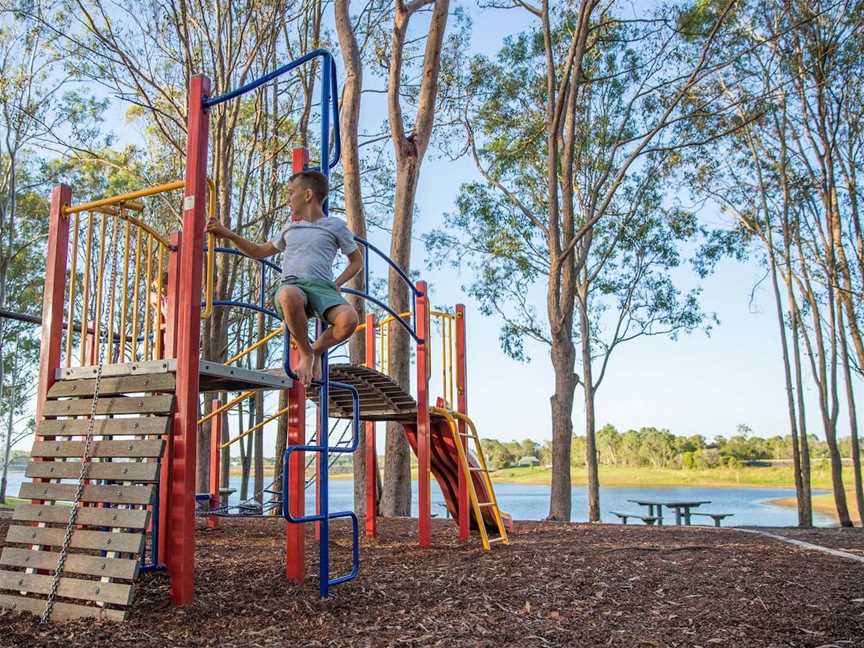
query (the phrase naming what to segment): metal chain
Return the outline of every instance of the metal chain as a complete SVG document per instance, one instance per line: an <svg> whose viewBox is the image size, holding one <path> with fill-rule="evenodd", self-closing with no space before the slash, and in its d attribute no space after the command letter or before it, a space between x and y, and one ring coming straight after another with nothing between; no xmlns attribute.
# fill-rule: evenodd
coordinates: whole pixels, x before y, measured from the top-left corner
<svg viewBox="0 0 864 648"><path fill-rule="evenodd" d="M105 350L110 344L106 327L104 346L101 341L102 333L102 323L112 314L104 312L97 314L99 319L94 322L94 326L99 332L97 340L99 347L99 353L94 390L82 456L81 467L76 491L67 523L61 549L44 609L39 620L40 625L47 623L50 617L66 560L78 514L85 483L85 479L91 460L90 452L103 370ZM113 255L110 277L109 281L113 283L116 278L116 268L117 262L116 255ZM107 297L103 306L104 311L109 309Z"/></svg>

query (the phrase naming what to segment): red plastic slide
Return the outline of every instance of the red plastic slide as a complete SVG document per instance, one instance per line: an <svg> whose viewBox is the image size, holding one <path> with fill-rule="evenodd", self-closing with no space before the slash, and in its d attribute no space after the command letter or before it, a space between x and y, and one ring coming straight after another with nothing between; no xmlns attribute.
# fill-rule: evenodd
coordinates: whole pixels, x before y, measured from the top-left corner
<svg viewBox="0 0 864 648"><path fill-rule="evenodd" d="M458 485L459 463L458 452L451 434L448 420L434 415L430 417L431 427L430 435L431 439L431 472L435 477L444 496L447 509L454 518L458 518ZM482 472L472 472L471 474L477 496L479 502L488 502L490 498ZM417 424L402 423L406 437L413 451L417 454ZM485 507L482 512L487 528L497 530L497 526L491 509ZM475 457L469 452L468 459L471 466L480 466ZM509 516L501 513L506 528L510 528L512 522ZM476 523L472 514L471 519L471 527L476 529Z"/></svg>

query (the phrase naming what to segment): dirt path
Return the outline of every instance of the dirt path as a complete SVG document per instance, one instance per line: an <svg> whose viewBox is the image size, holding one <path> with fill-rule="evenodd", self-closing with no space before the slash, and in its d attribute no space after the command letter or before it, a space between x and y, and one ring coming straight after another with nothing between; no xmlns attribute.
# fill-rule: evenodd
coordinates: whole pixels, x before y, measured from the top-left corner
<svg viewBox="0 0 864 648"><path fill-rule="evenodd" d="M124 624L83 622L40 628L28 618L0 612L0 647L133 646L137 648L185 646L532 646L701 647L864 647L864 594L860 564L735 530L656 528L639 526L518 523L511 545L485 554L475 545L459 545L452 523L436 522L433 549L416 548L414 521L383 520L381 539L364 543L361 579L335 589L329 601L317 601L316 566L309 560L310 576L302 586L288 584L282 576L283 522L279 520L230 521L217 530L199 530L197 598L195 605L176 609L167 603L167 583L163 576L148 577L140 588L133 618ZM335 534L336 572L348 568L347 529L343 527Z"/></svg>

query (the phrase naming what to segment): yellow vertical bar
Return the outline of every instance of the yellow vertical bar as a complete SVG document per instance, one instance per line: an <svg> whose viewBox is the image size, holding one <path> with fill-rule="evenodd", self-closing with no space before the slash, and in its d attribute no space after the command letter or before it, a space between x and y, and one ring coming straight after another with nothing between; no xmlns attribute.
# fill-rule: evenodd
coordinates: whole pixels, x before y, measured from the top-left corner
<svg viewBox="0 0 864 648"><path fill-rule="evenodd" d="M445 320L442 316L436 315L434 316L440 325L441 339L441 349L442 355L441 359L442 381L442 387L443 397L446 404L449 405L449 398L447 390L447 353L446 346L447 342L446 331L446 324Z"/></svg>
<svg viewBox="0 0 864 648"><path fill-rule="evenodd" d="M449 378L449 391L451 402L451 407L456 409L456 400L455 396L456 390L454 370L455 364L455 347L454 326L455 319L452 315L447 317L448 333L448 338L449 360L448 364Z"/></svg>
<svg viewBox="0 0 864 648"><path fill-rule="evenodd" d="M85 366L85 358L86 342L90 326L89 311L90 285L90 273L92 245L94 227L93 212L88 212L89 219L87 236L85 246L84 263L84 277L82 293L82 305L81 322L82 332L80 337L79 354L79 362L80 366Z"/></svg>
<svg viewBox="0 0 864 648"><path fill-rule="evenodd" d="M385 365L384 373L389 375L390 367L390 349L389 345L390 333L390 321L387 321L384 328L384 347L382 355L382 358L386 360Z"/></svg>
<svg viewBox="0 0 864 648"><path fill-rule="evenodd" d="M128 305L128 276L130 256L131 230L131 223L126 220L124 228L124 244L121 297L120 318L120 334L118 360L121 363L125 362L126 348L126 312Z"/></svg>
<svg viewBox="0 0 864 648"><path fill-rule="evenodd" d="M145 263L144 293L143 314L144 318L143 327L144 345L143 360L151 360L150 353L151 349L150 336L151 311L150 296L152 292L152 250L153 240L152 235L148 234L145 245L146 265Z"/></svg>
<svg viewBox="0 0 864 648"><path fill-rule="evenodd" d="M155 307L156 311L154 328L155 344L155 359L162 359L163 348L162 350L163 327L166 323L163 321L162 306L164 296L165 285L163 281L163 260L165 251L161 244L157 244L157 273L156 278L157 286Z"/></svg>
<svg viewBox="0 0 864 648"><path fill-rule="evenodd" d="M96 292L96 296L94 312L93 341L90 351L90 357L87 361L92 365L96 365L99 355L102 308L102 304L106 247L105 242L108 216L101 214L99 229Z"/></svg>
<svg viewBox="0 0 864 648"><path fill-rule="evenodd" d="M72 360L74 309L77 285L78 232L80 222L79 213L74 214L72 229L72 237L70 251L71 256L70 267L70 278L67 314L67 330L66 335L65 366L70 368Z"/></svg>
<svg viewBox="0 0 864 648"><path fill-rule="evenodd" d="M116 301L116 271L112 271L114 276L110 277L109 294L108 323L108 330L106 362L110 363L114 362L114 352L113 354L114 340L115 309ZM117 254L118 248L118 242L120 226L120 222L116 221L112 230L111 250L112 254Z"/></svg>
<svg viewBox="0 0 864 648"><path fill-rule="evenodd" d="M138 331L138 318L140 278L141 256L141 231L136 229L135 259L134 266L132 270L133 286L132 311L132 324L130 344L131 348L130 360L134 362L137 360L138 345L137 341Z"/></svg>

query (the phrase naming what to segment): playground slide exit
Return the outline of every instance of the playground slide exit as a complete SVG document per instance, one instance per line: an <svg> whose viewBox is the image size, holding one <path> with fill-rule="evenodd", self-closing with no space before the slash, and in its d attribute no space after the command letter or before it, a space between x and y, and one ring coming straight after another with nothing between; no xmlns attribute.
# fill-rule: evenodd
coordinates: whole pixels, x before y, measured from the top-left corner
<svg viewBox="0 0 864 648"><path fill-rule="evenodd" d="M458 452L446 420L432 415L430 419L431 435L431 471L436 479L443 494L447 509L454 518L458 518L458 485L459 465ZM484 479L479 472L472 472L471 476L479 501L489 501L489 496ZM412 450L417 454L417 428L415 424L402 423L407 439ZM488 529L497 529L493 511L484 508L483 517ZM512 526L512 520L509 515L501 513L508 533ZM472 468L479 465L474 456L469 453L469 461ZM471 528L476 528L476 521L471 517Z"/></svg>

